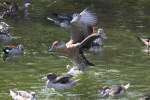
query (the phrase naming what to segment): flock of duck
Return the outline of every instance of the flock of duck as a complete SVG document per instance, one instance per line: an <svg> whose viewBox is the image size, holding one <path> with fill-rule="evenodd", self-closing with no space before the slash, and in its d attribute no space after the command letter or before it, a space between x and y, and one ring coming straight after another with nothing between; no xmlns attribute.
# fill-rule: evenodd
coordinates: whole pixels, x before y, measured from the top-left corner
<svg viewBox="0 0 150 100"><path fill-rule="evenodd" d="M80 73L84 73L84 71L88 69L88 66L94 66L94 64L87 59L85 55L86 50L91 52L89 53L96 53L101 52L101 50L103 46L104 40L107 39L106 35L103 29L101 28L97 28L96 26L98 21L97 17L95 13L88 9L84 9L81 13L77 13L70 15L59 15L55 13L53 13L51 17L47 17L48 20L65 29L71 34L70 39L68 42L56 41L55 40L49 48L49 52L55 53L55 52L59 53L64 56L70 58L73 63L74 66L65 74L60 76L55 74L56 73L50 73L45 77L42 79L47 79L46 83L46 87L49 88L53 88L57 90L71 89L72 88L79 82L79 79L73 79L76 75ZM124 85L120 85L106 86L98 90L99 94L103 97L107 97L110 96L114 97L123 95L130 86L129 82L128 84ZM19 44L18 46L6 46L3 50L3 59L4 61L8 61L9 59L13 59L17 57L19 57L24 54L24 50L23 45ZM35 92L20 91L14 90L10 90L10 94L14 100L36 100L36 97ZM6 43L10 42L13 38L9 30L11 27L7 24L1 20L0 25L0 42L5 44ZM150 100L150 96L146 96L141 99L142 100ZM25 12L28 12L26 8Z"/></svg>

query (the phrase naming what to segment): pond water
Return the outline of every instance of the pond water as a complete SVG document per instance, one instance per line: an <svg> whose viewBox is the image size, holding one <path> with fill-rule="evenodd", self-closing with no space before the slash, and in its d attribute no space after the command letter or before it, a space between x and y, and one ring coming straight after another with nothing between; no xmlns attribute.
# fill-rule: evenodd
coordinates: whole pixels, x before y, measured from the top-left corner
<svg viewBox="0 0 150 100"><path fill-rule="evenodd" d="M10 44L23 44L25 48L25 55L17 61L5 62L1 59L0 60L0 100L11 100L11 97L9 95L9 89L13 89L16 88L20 90L31 90L36 92L38 100L105 100L98 95L98 89L106 85L123 84L130 83L131 85L126 95L118 100L138 100L141 96L145 94L150 93L150 56L147 54L142 52L142 48L144 47L136 37L138 33L148 36L147 21L149 16L144 14L143 10L139 9L140 15L134 15L136 14L131 15L132 12L121 14L120 13L127 9L118 9L114 6L115 4L109 0L106 0L107 2L104 2L105 0L91 0L81 0L80 2L77 0L68 0L64 1L58 0L54 5L52 0L34 0L31 7L30 18L31 19L27 20L22 17L22 12L20 11L18 18L14 20L10 18L4 20L13 27L15 27L10 30L13 32L13 35L18 38ZM90 6L96 12L99 17L99 26L104 28L108 38L105 43L103 50L100 54L87 56L96 66L89 68L84 74L77 76L80 80L78 85L74 88L70 90L60 91L49 90L45 90L45 82L41 78L48 73L52 72L60 74L67 72L66 65L72 64L69 59L50 55L48 52L48 48L54 40L62 40L67 41L69 38L69 33L55 25L47 21L46 18L51 12L58 12L71 13L74 11L82 11L85 7ZM114 15L114 10L115 11L121 12ZM112 98L105 98L108 100L112 100ZM0 45L1 49L3 48L3 45ZM23 4L19 1L20 6ZM136 7L131 5L128 7ZM132 1L128 4L133 4ZM104 4L101 5L100 1ZM96 4L97 1L100 4ZM121 1L123 0L118 0L118 2Z"/></svg>

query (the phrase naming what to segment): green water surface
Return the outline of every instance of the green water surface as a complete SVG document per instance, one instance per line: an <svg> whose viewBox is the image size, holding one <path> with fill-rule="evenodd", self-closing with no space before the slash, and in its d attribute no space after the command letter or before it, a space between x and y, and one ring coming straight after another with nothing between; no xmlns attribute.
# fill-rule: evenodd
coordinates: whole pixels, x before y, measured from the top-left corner
<svg viewBox="0 0 150 100"><path fill-rule="evenodd" d="M142 14L143 13L147 14L145 10L148 5L145 0L145 8L137 9L142 12L139 15L133 14L130 10L134 7L134 2L125 2L121 4L125 4L117 9L116 5L120 2L126 0L115 0L119 2L113 2L110 0L96 0L86 0L80 0L82 1L74 0L62 0L58 0L54 5L52 0L33 0L32 5L30 9L30 19L24 19L22 13L22 4L20 0L19 3L21 10L19 14L17 19L6 18L8 19L4 20L13 27L11 30L14 36L18 38L10 44L23 44L25 49L25 55L17 61L4 62L1 57L0 62L0 100L11 100L11 97L9 95L9 89L30 90L35 91L37 95L38 100L104 100L98 94L98 89L106 85L123 84L130 83L131 85L126 95L118 100L138 100L141 96L145 94L150 93L150 56L147 54L142 52L143 46L141 42L136 38L138 32L148 36L147 30L149 30L146 25L148 25L147 21L149 21L149 16ZM97 14L99 18L99 27L103 27L106 33L108 38L105 43L103 51L99 54L95 55L87 55L88 57L95 65L94 67L90 67L86 72L78 77L80 80L77 86L71 90L59 91L45 90L45 82L41 78L50 72L61 74L67 72L66 65L68 64L72 64L69 59L53 56L48 52L48 48L54 40L58 40L69 41L69 33L57 26L47 21L46 18L51 12L66 13L71 13L74 11L78 12L87 7L90 6ZM122 8L129 3L129 10ZM2 49L4 45L0 45L0 49ZM145 28L138 27L142 25ZM139 7L138 3L135 7ZM116 14L117 11L121 13ZM110 97L109 100L113 100Z"/></svg>

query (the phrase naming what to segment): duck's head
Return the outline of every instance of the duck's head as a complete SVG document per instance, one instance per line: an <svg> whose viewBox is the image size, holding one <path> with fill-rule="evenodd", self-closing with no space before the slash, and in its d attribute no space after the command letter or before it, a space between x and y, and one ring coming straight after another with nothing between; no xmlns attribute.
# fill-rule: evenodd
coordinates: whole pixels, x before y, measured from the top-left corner
<svg viewBox="0 0 150 100"><path fill-rule="evenodd" d="M49 52L54 52L58 50L66 47L65 43L63 42L55 41L53 42L51 47L49 47Z"/></svg>
<svg viewBox="0 0 150 100"><path fill-rule="evenodd" d="M53 73L49 73L47 76L47 79L50 81L52 81L56 79L57 77L57 75Z"/></svg>
<svg viewBox="0 0 150 100"><path fill-rule="evenodd" d="M9 46L5 46L7 47L3 48L3 60L5 61L9 54L12 49L16 47L17 46L11 45Z"/></svg>
<svg viewBox="0 0 150 100"><path fill-rule="evenodd" d="M99 90L101 95L104 97L109 96L110 91L111 89L109 87L105 86L103 88Z"/></svg>
<svg viewBox="0 0 150 100"><path fill-rule="evenodd" d="M81 16L80 14L73 14L72 19L70 23L75 24L76 22L77 24Z"/></svg>

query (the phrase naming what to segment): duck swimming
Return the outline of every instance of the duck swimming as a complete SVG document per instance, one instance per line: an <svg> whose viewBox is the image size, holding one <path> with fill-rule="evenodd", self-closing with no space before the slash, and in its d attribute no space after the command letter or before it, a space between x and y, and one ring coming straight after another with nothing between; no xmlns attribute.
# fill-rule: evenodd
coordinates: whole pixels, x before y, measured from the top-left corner
<svg viewBox="0 0 150 100"><path fill-rule="evenodd" d="M10 94L13 100L36 100L35 93L35 92L19 91L10 90Z"/></svg>
<svg viewBox="0 0 150 100"><path fill-rule="evenodd" d="M99 91L102 96L102 97L113 96L114 97L115 96L119 96L123 95L130 86L130 84L125 84L127 85L114 85L110 87L106 86L105 86L101 89L99 90L101 91Z"/></svg>
<svg viewBox="0 0 150 100"><path fill-rule="evenodd" d="M59 76L55 75L57 74L51 73L47 75L47 79L48 79L46 83L46 86L49 88L53 88L57 90L60 90L69 89L75 86L78 81L79 80L71 80L72 76L71 75Z"/></svg>
<svg viewBox="0 0 150 100"><path fill-rule="evenodd" d="M20 44L16 46L6 46L3 50L4 56L3 54L3 59L4 61L10 58L14 58L19 57L24 54L24 50L23 45Z"/></svg>

